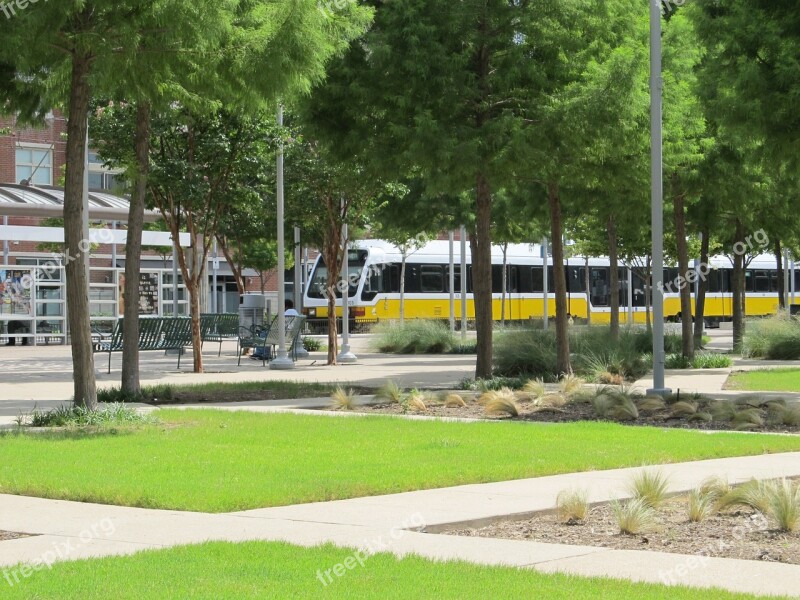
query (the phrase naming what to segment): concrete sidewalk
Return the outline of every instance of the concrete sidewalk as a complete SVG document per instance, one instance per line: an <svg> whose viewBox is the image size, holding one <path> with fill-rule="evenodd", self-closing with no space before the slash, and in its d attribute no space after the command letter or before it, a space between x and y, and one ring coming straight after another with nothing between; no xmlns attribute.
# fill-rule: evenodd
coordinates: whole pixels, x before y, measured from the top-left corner
<svg viewBox="0 0 800 600"><path fill-rule="evenodd" d="M306 546L329 542L345 547L383 549L399 555L414 554L438 560L458 559L485 565L508 565L533 568L541 571L615 577L647 582L676 584L702 588L717 587L747 593L794 596L800 593L800 566L660 553L494 539L460 537L419 532L420 527L435 532L438 525L456 522L480 523L501 515L521 515L554 508L558 492L576 487L588 490L592 502L625 496L624 486L639 469L619 469L440 489L221 514L162 511L0 495L0 529L41 534L35 537L0 542L0 567L8 568L21 562L50 561L128 554L147 548L160 548L209 540L279 540ZM670 479L671 492L690 490L709 476L726 476L733 483L750 479L800 475L800 452L693 462L659 467Z"/></svg>

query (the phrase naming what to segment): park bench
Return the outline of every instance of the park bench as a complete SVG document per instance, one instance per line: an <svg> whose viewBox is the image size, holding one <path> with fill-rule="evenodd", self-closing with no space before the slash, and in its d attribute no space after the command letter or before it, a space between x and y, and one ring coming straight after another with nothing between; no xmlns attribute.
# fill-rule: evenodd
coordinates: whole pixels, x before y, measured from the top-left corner
<svg viewBox="0 0 800 600"><path fill-rule="evenodd" d="M232 313L226 313L222 314L201 314L201 336L202 342L219 342L218 356L221 356L221 352L222 342L228 340L237 340L239 336L239 318L238 314Z"/></svg>
<svg viewBox="0 0 800 600"><path fill-rule="evenodd" d="M272 321L265 325L261 325L255 324L249 327L239 327L238 334L238 360L237 365L241 366L241 357L245 349L252 349L261 348L262 366L266 363L267 357L267 339L270 331L275 328L273 326L277 321L277 317L273 317Z"/></svg>
<svg viewBox="0 0 800 600"><path fill-rule="evenodd" d="M183 348L192 344L191 319L186 317L146 317L139 319L139 332L138 347L139 351L164 350L178 350L178 368L180 368L180 362ZM111 357L113 352L122 352L123 342L123 318L119 318L110 334L98 334L94 336L93 353L108 353L108 374L111 370Z"/></svg>

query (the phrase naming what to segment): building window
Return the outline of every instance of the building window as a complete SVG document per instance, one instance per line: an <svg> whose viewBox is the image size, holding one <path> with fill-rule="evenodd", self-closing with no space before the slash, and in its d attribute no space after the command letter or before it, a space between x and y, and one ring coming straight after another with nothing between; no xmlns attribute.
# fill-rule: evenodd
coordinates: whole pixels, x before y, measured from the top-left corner
<svg viewBox="0 0 800 600"><path fill-rule="evenodd" d="M99 190L110 191L113 193L124 193L125 189L125 184L120 176L121 170L113 170L106 168L96 152L90 151L88 155L89 171L89 188L93 190Z"/></svg>
<svg viewBox="0 0 800 600"><path fill-rule="evenodd" d="M23 180L33 185L52 185L53 160L52 151L49 147L19 146L16 149L16 181L20 184Z"/></svg>

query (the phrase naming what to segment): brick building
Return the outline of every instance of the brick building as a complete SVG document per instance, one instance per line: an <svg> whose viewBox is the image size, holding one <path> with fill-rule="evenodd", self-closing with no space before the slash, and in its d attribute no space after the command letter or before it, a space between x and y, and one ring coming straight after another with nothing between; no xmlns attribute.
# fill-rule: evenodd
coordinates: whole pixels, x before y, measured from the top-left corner
<svg viewBox="0 0 800 600"><path fill-rule="evenodd" d="M54 110L41 127L18 126L13 117L0 118L0 186L5 184L5 193L0 189L0 208L22 198L35 204L50 203L57 206L62 201L66 143L66 118ZM17 205L14 212L3 211L0 226L10 226L0 238L2 253L0 263L0 293L12 289L17 280L44 264L52 264L60 246L57 242L44 243L34 236L8 233L23 231L17 227L42 227L44 217L22 215ZM8 325L11 321L24 322L29 337L42 342L41 332L64 331L64 296L63 269L58 268L49 282L39 281L25 304L19 302L14 310L9 298L0 298L0 338L10 337ZM100 325L111 323L120 314L119 285L125 262L124 245L99 242L91 247L91 298L93 321ZM152 310L157 314L168 315L176 309L181 314L188 313L188 299L182 286L174 287L172 253L160 254L158 250L145 247L142 258L143 277L149 278L146 289L157 288L158 297ZM205 311L237 312L239 304L239 292L231 271L220 251L218 262L209 256L209 292L203 302ZM116 174L103 167L96 154L90 150L89 157L90 202L94 205L123 205L125 189ZM276 272L261 274L246 269L244 279L247 293L264 293L271 298L273 311L276 307L278 277ZM105 218L101 221L93 220L94 228L125 229L124 218L117 221ZM286 293L292 294L293 272L286 272ZM16 322L11 328L15 330L21 326ZM216 295L212 290L216 281Z"/></svg>

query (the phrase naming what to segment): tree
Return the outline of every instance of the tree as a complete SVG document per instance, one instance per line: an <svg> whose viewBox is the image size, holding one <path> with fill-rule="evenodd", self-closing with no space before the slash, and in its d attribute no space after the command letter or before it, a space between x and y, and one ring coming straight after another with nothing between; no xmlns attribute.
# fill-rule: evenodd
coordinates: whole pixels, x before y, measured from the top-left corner
<svg viewBox="0 0 800 600"><path fill-rule="evenodd" d="M79 251L82 238L83 207L81 201L85 159L86 122L91 94L120 91L119 73L130 73L124 93L145 101L151 98L138 94L144 89L174 90L174 80L158 69L154 78L148 58L159 53L137 43L150 33L169 44L174 33L196 25L209 40L216 41L216 31L224 33L224 47L212 52L187 53L182 56L194 56L203 69L188 70L188 78L201 82L199 96L211 89L227 101L253 105L273 101L278 96L307 91L323 77L325 62L360 33L370 18L371 11L352 2L334 12L322 12L313 4L282 0L274 4L261 1L227 3L130 0L119 2L95 0L71 5L39 4L0 24L0 33L4 41L0 54L1 67L16 74L11 84L3 84L3 91L10 93L0 101L5 108L23 106L29 115L63 101L69 106L64 214L67 255L75 258L66 264L67 292L67 316L72 338L75 402L93 408L97 402L90 328L85 255ZM141 127L137 140L145 139L146 112L143 106L139 121ZM181 54L176 44L166 49L174 56ZM140 168L141 181L135 188L141 192L145 175ZM137 154L144 158L142 143ZM137 200L132 206L142 209ZM134 229L139 228L134 214ZM174 18L178 12L185 18Z"/></svg>
<svg viewBox="0 0 800 600"><path fill-rule="evenodd" d="M343 225L347 224L351 228L359 228L367 223L370 211L385 200L386 196L392 193L394 187L366 175L361 164L355 161L341 162L323 145L312 138L307 138L295 124L284 136L292 142L287 146L286 159L291 166L287 173L287 214L298 226L302 225L305 239L319 248L327 271L325 289L317 290L328 300L328 353L327 364L336 364L338 353L338 345L336 315L336 298L342 295L344 286L354 289L351 280L340 278L349 241L343 234Z"/></svg>

